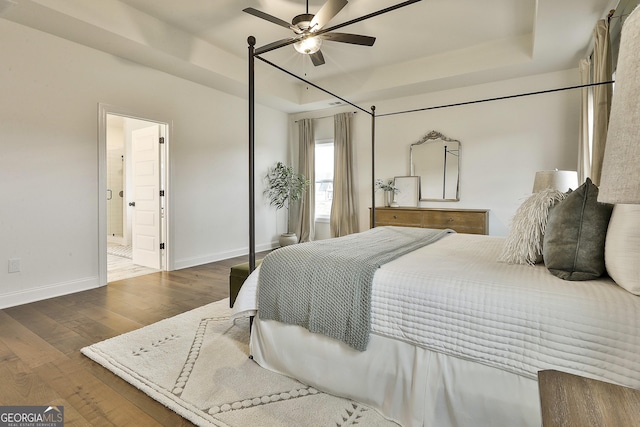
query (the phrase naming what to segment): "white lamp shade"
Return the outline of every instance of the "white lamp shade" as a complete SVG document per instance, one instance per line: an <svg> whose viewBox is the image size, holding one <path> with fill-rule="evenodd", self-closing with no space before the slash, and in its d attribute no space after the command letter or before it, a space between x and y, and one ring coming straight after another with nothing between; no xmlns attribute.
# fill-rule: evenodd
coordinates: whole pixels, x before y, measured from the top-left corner
<svg viewBox="0 0 640 427"><path fill-rule="evenodd" d="M628 16L624 24L622 31L615 87L610 115L610 119L600 182L598 201L609 203L640 204L640 6Z"/></svg>
<svg viewBox="0 0 640 427"><path fill-rule="evenodd" d="M533 193L549 188L565 192L571 189L575 190L578 186L577 171L547 170L549 171L540 171L536 172L533 189Z"/></svg>

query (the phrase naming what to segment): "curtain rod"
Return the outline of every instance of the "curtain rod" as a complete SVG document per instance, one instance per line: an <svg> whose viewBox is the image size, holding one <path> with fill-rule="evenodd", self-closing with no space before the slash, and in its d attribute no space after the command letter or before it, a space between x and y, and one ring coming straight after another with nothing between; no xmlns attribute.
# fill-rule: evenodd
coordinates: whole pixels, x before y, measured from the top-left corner
<svg viewBox="0 0 640 427"><path fill-rule="evenodd" d="M382 114L378 114L377 117L389 116L415 112L446 108L467 105L486 102L516 98L534 95L542 94L575 89L610 84L614 83L616 81L607 81L605 82L591 83L579 85L560 88L538 91L492 98L448 104L438 106L421 108L388 113Z"/></svg>
<svg viewBox="0 0 640 427"><path fill-rule="evenodd" d="M334 115L329 115L327 116L313 117L309 117L309 119L322 119L334 117ZM295 120L294 123L298 123L298 122L303 119L298 119L300 120ZM353 114L357 114L359 112L357 111L352 111ZM339 114L338 112L337 114Z"/></svg>

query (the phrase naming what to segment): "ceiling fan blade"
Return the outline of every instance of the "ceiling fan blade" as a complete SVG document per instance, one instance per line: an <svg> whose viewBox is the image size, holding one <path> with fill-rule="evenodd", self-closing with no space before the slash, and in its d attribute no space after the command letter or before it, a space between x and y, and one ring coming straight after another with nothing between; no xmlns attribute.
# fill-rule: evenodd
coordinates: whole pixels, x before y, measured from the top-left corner
<svg viewBox="0 0 640 427"><path fill-rule="evenodd" d="M242 11L252 15L268 21L284 27L289 29L291 26L291 24L285 21L273 16L253 8L249 7L244 9Z"/></svg>
<svg viewBox="0 0 640 427"><path fill-rule="evenodd" d="M423 0L408 0L403 2L377 11L346 22L339 24L329 28L318 30L318 35L327 33L334 30L368 19L369 19L394 10L422 1Z"/></svg>
<svg viewBox="0 0 640 427"><path fill-rule="evenodd" d="M309 55L314 66L324 65L325 61L322 53L319 49L318 51L314 53Z"/></svg>
<svg viewBox="0 0 640 427"><path fill-rule="evenodd" d="M367 46L373 46L377 38L374 37L362 35L343 33L336 33L332 32L330 33L326 33L319 36L323 39L336 42L348 43L353 44Z"/></svg>
<svg viewBox="0 0 640 427"><path fill-rule="evenodd" d="M316 31L322 28L335 16L347 5L348 1L346 0L328 0L321 8L311 21L310 28Z"/></svg>
<svg viewBox="0 0 640 427"><path fill-rule="evenodd" d="M256 49L254 53L257 55L263 54L270 51L295 43L299 38L295 37L291 37L293 38L282 39L268 44L263 46Z"/></svg>

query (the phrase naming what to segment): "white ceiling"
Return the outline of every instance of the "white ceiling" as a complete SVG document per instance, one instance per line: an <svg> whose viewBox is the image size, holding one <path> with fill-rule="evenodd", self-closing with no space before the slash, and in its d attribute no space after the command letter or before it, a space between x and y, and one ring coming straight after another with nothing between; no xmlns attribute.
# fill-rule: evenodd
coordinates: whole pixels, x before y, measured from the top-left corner
<svg viewBox="0 0 640 427"><path fill-rule="evenodd" d="M375 36L377 40L373 48L325 41L322 50L327 63L315 68L307 56L296 53L290 45L265 54L264 58L333 92L355 102L383 99L577 67L578 60L586 54L594 25L616 3L611 0L424 0L337 31ZM258 47L293 35L286 29L241 11L247 7L252 7L287 21L306 10L304 0L97 0L0 0L0 16L217 89L246 97L247 65L247 36L256 36ZM315 90L307 91L300 82L257 61L257 100L289 112L325 108L334 100ZM338 24L401 2L402 0L351 0L348 4L327 26ZM316 13L325 0L309 0L310 13Z"/></svg>

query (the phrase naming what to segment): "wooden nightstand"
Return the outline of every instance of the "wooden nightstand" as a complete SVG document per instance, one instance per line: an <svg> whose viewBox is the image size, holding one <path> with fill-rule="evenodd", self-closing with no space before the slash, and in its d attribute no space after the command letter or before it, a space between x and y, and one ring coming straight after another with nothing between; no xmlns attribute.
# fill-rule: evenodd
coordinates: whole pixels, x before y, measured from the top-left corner
<svg viewBox="0 0 640 427"><path fill-rule="evenodd" d="M640 390L634 389L553 370L538 371L539 389L542 413L543 427L554 427L558 426L569 427L630 427L640 425Z"/></svg>

